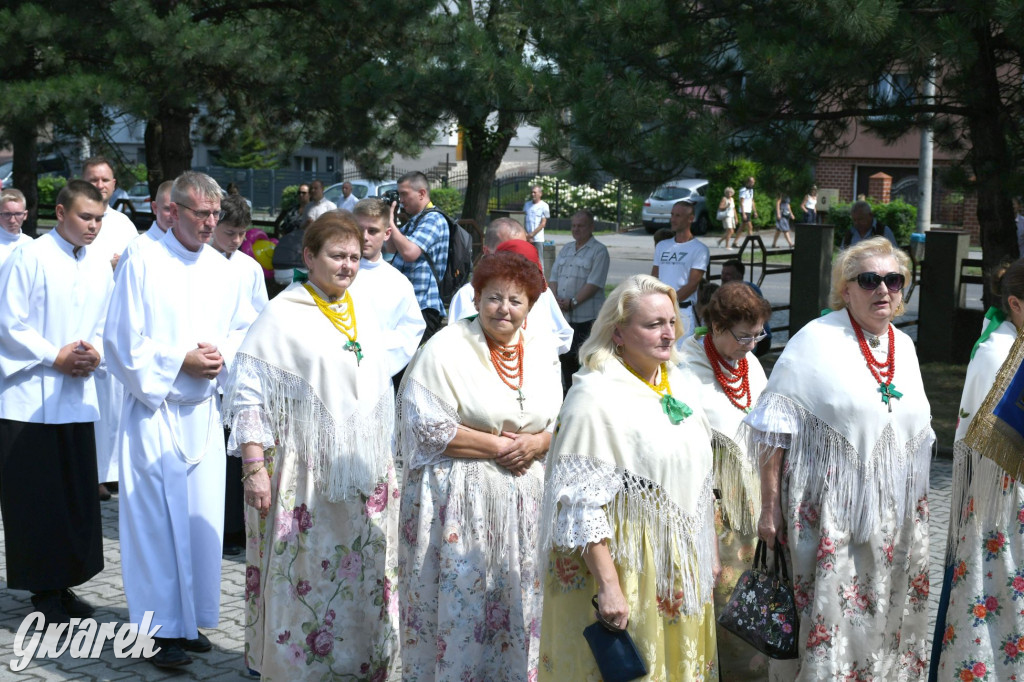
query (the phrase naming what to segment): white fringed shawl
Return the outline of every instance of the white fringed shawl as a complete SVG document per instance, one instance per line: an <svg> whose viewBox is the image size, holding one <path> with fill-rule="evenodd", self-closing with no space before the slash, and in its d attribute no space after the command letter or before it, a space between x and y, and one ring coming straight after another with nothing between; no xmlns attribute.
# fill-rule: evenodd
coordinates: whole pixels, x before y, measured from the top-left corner
<svg viewBox="0 0 1024 682"><path fill-rule="evenodd" d="M749 451L756 463L774 447L785 448L793 495L806 496L831 509L838 529L851 531L855 542L864 542L880 524L882 509L892 509L900 520L915 509L916 501L927 492L931 453L935 437L930 425L930 407L925 395L914 345L910 338L895 328L896 373L892 384L902 395L889 411L863 358L847 311L841 309L809 323L788 342L756 406L744 421L753 428Z"/></svg>
<svg viewBox="0 0 1024 682"><path fill-rule="evenodd" d="M552 428L562 402L560 365L549 332L522 329L524 349L523 405L517 400L518 394L503 383L492 365L486 339L478 318L466 318L442 329L423 347L405 373L398 411L399 453L408 471L431 466L444 467L449 478L447 504L453 512L462 509L460 516L479 516L484 518L489 538L489 561L503 556L511 519L522 510L534 509L541 503L544 481L544 463L536 460L523 476L516 477L491 460L453 458L443 454L460 424L495 435L505 432L534 434ZM526 537L536 537L537 518L534 512L520 519Z"/></svg>
<svg viewBox="0 0 1024 682"><path fill-rule="evenodd" d="M699 401L713 429L715 484L721 495L720 501L725 521L730 528L748 535L755 533L760 506L760 482L758 472L747 453L749 427L742 421L746 413L735 406L724 393L715 377L713 369L704 349L704 335L690 337L684 342L680 370L691 377L700 390ZM759 361L751 352L746 357L748 364L748 379L751 395L751 408L756 404L768 381Z"/></svg>
<svg viewBox="0 0 1024 682"><path fill-rule="evenodd" d="M947 566L955 555L966 524L973 523L987 533L996 530L1006 531L1018 522L1021 479L1024 474L1024 455L1015 442L1002 436L995 427L996 418L993 413L1024 360L1024 330L1016 334L1008 351L1004 351L1006 339L995 339L995 333L980 346L968 369L968 380L974 379L974 392L987 382L979 373L988 369L1003 356L998 369L988 380L989 389L975 411L964 438L954 443L952 510L947 548ZM961 404L969 399L967 383Z"/></svg>
<svg viewBox="0 0 1024 682"><path fill-rule="evenodd" d="M550 454L542 519L541 552L544 557L553 548L576 549L610 537L609 549L615 561L639 571L655 571L658 596L667 599L682 591L684 612L689 615L698 613L711 598L714 548L711 429L699 403L695 389L674 366L669 375L673 395L694 410L691 416L674 426L663 411L657 394L616 361L611 361L600 371L585 369L578 373L561 411ZM644 566L644 542L650 544L655 566Z"/></svg>
<svg viewBox="0 0 1024 682"><path fill-rule="evenodd" d="M312 472L318 490L334 503L361 493L369 496L393 460L394 397L378 324L372 308L353 296L359 341L364 356L357 366L355 354L343 348L348 339L330 323L301 284L295 283L268 303L247 334L235 358L224 399L224 424L236 428L240 418L257 408L277 443L278 454L298 456Z"/></svg>

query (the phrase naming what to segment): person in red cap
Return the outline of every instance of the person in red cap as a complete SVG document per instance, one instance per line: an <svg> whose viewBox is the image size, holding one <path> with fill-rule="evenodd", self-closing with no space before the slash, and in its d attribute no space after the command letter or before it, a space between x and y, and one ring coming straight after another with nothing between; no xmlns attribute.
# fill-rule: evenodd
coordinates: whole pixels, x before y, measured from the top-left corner
<svg viewBox="0 0 1024 682"><path fill-rule="evenodd" d="M537 250L526 239L526 232L522 225L512 218L499 218L489 223L485 233L482 248L485 256L500 251L510 251L523 256L542 269ZM534 329L549 329L557 344L556 350L559 355L568 352L573 338L573 329L565 319L550 288L545 288L540 297L529 313L527 323L534 325ZM473 301L474 292L471 283L468 283L456 293L449 307L448 325L453 324L460 320L478 313Z"/></svg>
<svg viewBox="0 0 1024 682"><path fill-rule="evenodd" d="M581 210L574 215L571 222L571 228L574 241L567 244L560 250L548 278L549 286L574 332L572 343L568 351L560 355L563 381L563 391L567 393L572 384L572 377L580 368L578 352L583 343L589 338L594 321L605 299L605 288L610 260L607 247L594 238L594 217L588 210Z"/></svg>

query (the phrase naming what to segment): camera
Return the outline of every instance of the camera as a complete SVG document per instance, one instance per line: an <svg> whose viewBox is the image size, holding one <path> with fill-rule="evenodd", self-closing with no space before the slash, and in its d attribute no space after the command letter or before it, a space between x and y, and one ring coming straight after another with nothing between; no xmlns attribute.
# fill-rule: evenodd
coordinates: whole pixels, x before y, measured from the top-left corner
<svg viewBox="0 0 1024 682"><path fill-rule="evenodd" d="M390 205L393 203L399 202L399 194L397 189L390 189L392 190L387 190L379 197L385 204Z"/></svg>

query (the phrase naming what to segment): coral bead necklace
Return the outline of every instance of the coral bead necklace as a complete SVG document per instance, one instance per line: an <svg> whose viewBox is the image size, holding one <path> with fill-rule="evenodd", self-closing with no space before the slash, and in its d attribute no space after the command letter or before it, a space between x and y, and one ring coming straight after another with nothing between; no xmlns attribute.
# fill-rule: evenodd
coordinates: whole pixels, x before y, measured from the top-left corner
<svg viewBox="0 0 1024 682"><path fill-rule="evenodd" d="M903 396L895 387L893 380L896 369L894 335L891 323L887 327L888 339L888 354L885 361L878 361L870 350L862 328L850 313L850 321L858 340L859 347L871 374L879 385L878 391L881 395L881 399L888 407L888 411L892 412L892 399L899 399Z"/></svg>
<svg viewBox="0 0 1024 682"><path fill-rule="evenodd" d="M712 368L715 377L725 395L736 408L746 412L750 411L752 398L749 385L749 366L748 361L745 357L740 359L735 368L729 366L714 345L710 329L703 339L704 349Z"/></svg>
<svg viewBox="0 0 1024 682"><path fill-rule="evenodd" d="M517 392L521 410L523 406L524 398L522 391L523 381L523 363L524 355L522 334L515 346L504 346L495 341L485 334L486 339L489 350L491 362L502 382L511 389Z"/></svg>

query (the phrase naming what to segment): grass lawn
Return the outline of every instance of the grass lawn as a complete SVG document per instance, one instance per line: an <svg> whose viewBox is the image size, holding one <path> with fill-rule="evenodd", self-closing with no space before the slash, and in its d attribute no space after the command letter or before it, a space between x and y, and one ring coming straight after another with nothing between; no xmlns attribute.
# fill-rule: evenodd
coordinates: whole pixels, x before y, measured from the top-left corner
<svg viewBox="0 0 1024 682"><path fill-rule="evenodd" d="M939 448L951 451L958 417L959 405L966 372L966 365L960 365L941 363L928 363L921 366L922 376L926 393L930 403L932 414L932 425L936 433Z"/></svg>

